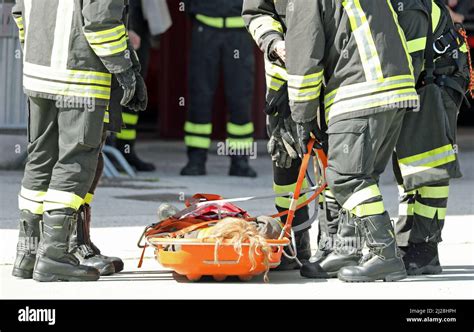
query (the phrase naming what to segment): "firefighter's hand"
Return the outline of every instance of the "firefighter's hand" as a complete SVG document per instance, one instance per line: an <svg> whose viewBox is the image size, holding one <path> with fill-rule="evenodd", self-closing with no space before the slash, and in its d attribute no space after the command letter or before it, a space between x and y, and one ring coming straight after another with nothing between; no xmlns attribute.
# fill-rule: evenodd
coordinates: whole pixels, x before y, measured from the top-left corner
<svg viewBox="0 0 474 332"><path fill-rule="evenodd" d="M142 76L138 73L136 73L136 79L137 81L135 94L132 100L129 104L128 107L133 110L137 112L146 110L148 102L148 98L147 89L145 82Z"/></svg>
<svg viewBox="0 0 474 332"><path fill-rule="evenodd" d="M277 41L273 47L273 51L284 63L286 60L286 46L285 41Z"/></svg>
<svg viewBox="0 0 474 332"><path fill-rule="evenodd" d="M134 97L136 89L136 85L137 83L135 71L131 68L123 72L115 74L118 81L121 87L124 91L123 97L121 101L121 105L127 107Z"/></svg>
<svg viewBox="0 0 474 332"><path fill-rule="evenodd" d="M315 136L318 142L318 148L321 148L321 144L322 146L326 140L325 134L321 131L319 127L316 119L305 123L298 123L296 127L299 149L303 155L308 153L308 145L311 138L311 134Z"/></svg>
<svg viewBox="0 0 474 332"><path fill-rule="evenodd" d="M136 50L140 49L141 45L141 38L135 31L131 30L128 31L130 41L132 46L134 50Z"/></svg>

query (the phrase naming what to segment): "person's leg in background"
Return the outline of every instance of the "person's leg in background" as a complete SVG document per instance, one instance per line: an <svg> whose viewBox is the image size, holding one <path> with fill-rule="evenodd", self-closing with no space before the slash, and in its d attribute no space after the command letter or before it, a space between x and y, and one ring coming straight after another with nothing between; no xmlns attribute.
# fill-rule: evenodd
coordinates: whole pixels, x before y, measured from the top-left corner
<svg viewBox="0 0 474 332"><path fill-rule="evenodd" d="M102 139L103 123L105 116L105 107L96 105L93 110L50 107L57 113L58 137L58 159L53 169L51 179L48 190L44 198L43 233L33 274L33 279L40 281L55 281L59 280L82 281L93 281L99 278L99 271L92 267L80 265L80 261L75 256L69 252L69 242L72 230L75 226L78 218L78 210L83 203L95 176Z"/></svg>
<svg viewBox="0 0 474 332"><path fill-rule="evenodd" d="M20 220L19 225L20 230L16 257L12 274L17 277L30 279L33 275L35 260L41 233L40 226L43 216L43 202L50 183L53 168L58 158L58 137L57 112L53 107L54 101L38 98L29 98L28 103L28 156L19 197Z"/></svg>
<svg viewBox="0 0 474 332"><path fill-rule="evenodd" d="M293 160L290 168L282 168L278 167L273 163L274 190L275 194L282 194L294 192L296 187L299 172L301 164L301 160ZM297 258L301 261L307 260L311 257L310 234L309 235L310 224L305 229L295 232L295 241L297 254ZM309 209L307 206L296 211L293 223L293 227L300 226L309 220ZM295 260L291 260L284 256L282 256L282 260L280 265L274 270L288 270L299 269L299 265ZM282 212L289 209L291 202L291 197L279 197L275 199L275 204L278 212ZM307 200L307 196L305 195L298 200L298 205L303 203ZM286 221L286 216L280 218L283 225ZM304 182L303 189L308 187L308 183Z"/></svg>
<svg viewBox="0 0 474 332"><path fill-rule="evenodd" d="M352 219L363 236L369 250L369 254L361 260L357 266L343 267L338 274L339 279L347 282L380 280L393 281L400 280L406 277L406 273L403 262L399 256L392 223L383 203L383 199L378 185L379 177L384 170L389 161L398 139L405 110L391 110L354 119L344 120L330 124L328 132L329 138L328 168L326 173L329 186L338 202L353 215Z"/></svg>
<svg viewBox="0 0 474 332"><path fill-rule="evenodd" d="M95 193L104 169L104 163L103 152L101 151L98 157L98 161L95 175L91 186L81 206L78 211L78 217L75 229L73 229L71 239L69 244L70 250L80 260L82 265L86 265L94 267L99 270L101 275L108 275L122 271L124 266L123 261L117 257L109 257L101 254L100 249L91 241L91 230L92 210L91 206L94 199ZM109 116L107 121L105 121L101 147L105 144L106 139L108 135L107 130L114 126L110 121L113 121L114 116ZM115 119L116 123L121 122L120 119ZM114 114L114 109L109 112ZM114 128L120 128L119 124Z"/></svg>
<svg viewBox="0 0 474 332"><path fill-rule="evenodd" d="M187 148L188 161L185 167L181 171L181 175L190 176L200 176L206 174L206 164L208 151L211 145L212 121L212 110L214 103L214 98L219 78L219 73L221 54L221 45L226 42L222 33L220 30L195 22L193 26L189 80L189 107L187 115L187 120L184 127L185 135L185 144Z"/></svg>
<svg viewBox="0 0 474 332"><path fill-rule="evenodd" d="M413 224L409 234L408 247L406 253L403 258L408 275L434 274L438 274L442 272L442 268L440 264L438 252L438 245L442 240L442 232L444 225L446 215L449 192L449 180L435 185L426 186L418 189L415 198L413 210Z"/></svg>
<svg viewBox="0 0 474 332"><path fill-rule="evenodd" d="M257 173L249 166L249 156L244 154L244 152L250 153L253 145L254 126L251 115L255 78L255 68L254 43L251 37L246 30L237 28L235 29L228 29L224 32L226 41L224 42L223 61L224 79L225 93L228 107L230 111L230 116L227 125L227 144L231 149L239 153L239 155L231 156L231 166L228 174L232 176L251 177L256 177Z"/></svg>
<svg viewBox="0 0 474 332"><path fill-rule="evenodd" d="M395 224L395 231L397 243L402 255L404 255L408 249L410 233L413 225L415 200L416 190L406 192L406 191L403 185L403 179L398 162L398 158L395 152L392 157L393 170L398 184L399 194L399 209L398 218Z"/></svg>
<svg viewBox="0 0 474 332"><path fill-rule="evenodd" d="M137 154L135 147L137 135L137 126L139 119L139 114L136 112L123 106L122 111L123 124L126 126L116 134L115 145L122 153L131 166L133 166L137 171L150 172L155 171L156 167L151 163L143 161ZM137 51L141 66L141 75L146 79L147 74L151 47L149 35L148 33L141 36L141 46ZM147 28L142 30L147 31Z"/></svg>

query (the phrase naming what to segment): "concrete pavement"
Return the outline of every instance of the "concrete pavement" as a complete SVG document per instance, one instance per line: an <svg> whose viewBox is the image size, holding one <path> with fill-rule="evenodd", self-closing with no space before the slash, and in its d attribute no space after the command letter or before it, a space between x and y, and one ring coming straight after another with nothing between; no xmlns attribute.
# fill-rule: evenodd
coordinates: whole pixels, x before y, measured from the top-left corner
<svg viewBox="0 0 474 332"><path fill-rule="evenodd" d="M453 181L443 242L440 247L440 257L445 270L441 275L410 278L397 283L346 284L336 280L309 280L301 278L297 272L270 273L270 284L264 284L260 277L244 284L233 278L219 284L208 278L195 284L161 267L153 258L153 251L149 250L143 268L139 271L136 267L140 252L135 245L144 226L155 222L156 209L163 201L182 206L182 198L198 192L218 193L226 197L271 194L271 161L266 155L263 141L259 146L259 157L252 163L261 175L256 179L227 178L228 158L215 155L210 156L208 171L209 176L201 178L178 177L179 168L185 163L184 147L179 142L148 142L139 145L140 153L149 160L155 161L158 167L157 173L144 175L137 181L103 181L94 203L93 238L105 253L125 258L126 266L125 271L114 276L101 278L97 283L56 283L42 284L29 280L18 280L10 276L14 256L17 233L16 229L17 205L16 196L21 182L21 171L0 171L0 298L140 298L149 299L186 298L397 298L405 299L428 298L474 298L474 129L463 129L459 138L464 179ZM390 169L382 178L381 185L387 207L392 216L397 216L397 190ZM250 202L240 205L255 215L272 213L273 209L271 200ZM316 239L316 227L312 227L312 236Z"/></svg>

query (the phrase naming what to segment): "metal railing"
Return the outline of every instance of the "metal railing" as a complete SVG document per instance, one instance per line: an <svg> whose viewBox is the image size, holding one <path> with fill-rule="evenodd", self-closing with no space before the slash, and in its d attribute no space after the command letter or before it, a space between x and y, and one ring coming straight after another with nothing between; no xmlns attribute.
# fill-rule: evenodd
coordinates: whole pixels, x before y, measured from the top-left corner
<svg viewBox="0 0 474 332"><path fill-rule="evenodd" d="M22 85L22 57L17 28L15 23L11 15L11 10L13 6L13 1L0 0L0 130L5 129L25 129L27 125L26 98L23 92Z"/></svg>

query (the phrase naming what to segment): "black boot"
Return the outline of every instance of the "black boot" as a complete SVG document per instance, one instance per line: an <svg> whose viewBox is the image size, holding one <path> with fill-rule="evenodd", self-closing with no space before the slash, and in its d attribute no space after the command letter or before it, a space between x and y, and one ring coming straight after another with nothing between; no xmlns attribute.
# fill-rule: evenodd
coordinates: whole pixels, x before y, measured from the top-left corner
<svg viewBox="0 0 474 332"><path fill-rule="evenodd" d="M77 221L77 212L68 209L53 211L43 213L43 232L39 247L33 274L33 280L44 282L61 281L95 281L99 279L100 275L98 270L92 267L80 265L79 260L72 254L68 252L69 242L69 237L73 226Z"/></svg>
<svg viewBox="0 0 474 332"><path fill-rule="evenodd" d="M36 253L40 240L40 223L42 219L42 215L37 215L23 209L20 213L20 219L19 226L20 230L16 257L12 273L13 276L25 279L30 279L32 278L36 257Z"/></svg>
<svg viewBox="0 0 474 332"><path fill-rule="evenodd" d="M310 237L309 230L305 230L295 234L295 241L297 253L297 257L300 262L305 262L310 259L311 255ZM272 270L279 271L286 271L291 270L300 269L298 262L294 259L287 258L284 254L282 256L280 265ZM287 253L291 256L291 254L285 249Z"/></svg>
<svg viewBox="0 0 474 332"><path fill-rule="evenodd" d="M188 148L187 154L188 156L188 162L185 167L181 170L180 174L183 176L202 176L206 175L206 169L205 164L206 166L207 156L208 150L199 148Z"/></svg>
<svg viewBox="0 0 474 332"><path fill-rule="evenodd" d="M119 257L115 257L102 255L99 249L91 240L90 232L91 224L91 208L87 203L84 207L84 217L87 237L86 242L92 250L96 256L105 261L113 264L114 268L114 272L117 273L122 271L124 267L123 261Z"/></svg>
<svg viewBox="0 0 474 332"><path fill-rule="evenodd" d="M340 269L347 266L357 266L362 256L362 240L358 233L354 220L347 211L341 210L340 213L340 223L338 232L336 238L335 236L334 250L322 260L313 262L308 262L303 265L300 271L301 276L308 278L331 278L336 277Z"/></svg>
<svg viewBox="0 0 474 332"><path fill-rule="evenodd" d="M377 280L392 281L397 281L406 278L407 274L402 260L399 254L391 221L387 212L381 215L377 215L356 219L357 226L364 236L369 250L369 255L363 258L358 266L345 267L340 270L338 274L338 278L343 281L350 282L372 282Z"/></svg>
<svg viewBox="0 0 474 332"><path fill-rule="evenodd" d="M122 154L129 164L133 167L138 171L143 172L152 172L156 170L156 168L154 164L141 160L138 156L135 149L135 140L124 140L116 139L116 147Z"/></svg>
<svg viewBox="0 0 474 332"><path fill-rule="evenodd" d="M425 242L423 243L409 243L408 249L406 253L403 258L404 263L408 275L437 274L439 274L443 271L439 261L438 248L438 243L434 242Z"/></svg>
<svg viewBox="0 0 474 332"><path fill-rule="evenodd" d="M78 212L77 222L73 225L69 245L69 251L79 260L81 265L88 266L95 268L99 271L101 276L106 276L115 273L115 268L112 262L99 255L96 255L90 245L90 237L89 230L86 224L85 218L86 220L85 206L82 206Z"/></svg>
<svg viewBox="0 0 474 332"><path fill-rule="evenodd" d="M258 176L257 175L256 171L252 168L250 167L247 156L232 156L231 159L231 165L229 171L229 176L246 177L254 178Z"/></svg>

